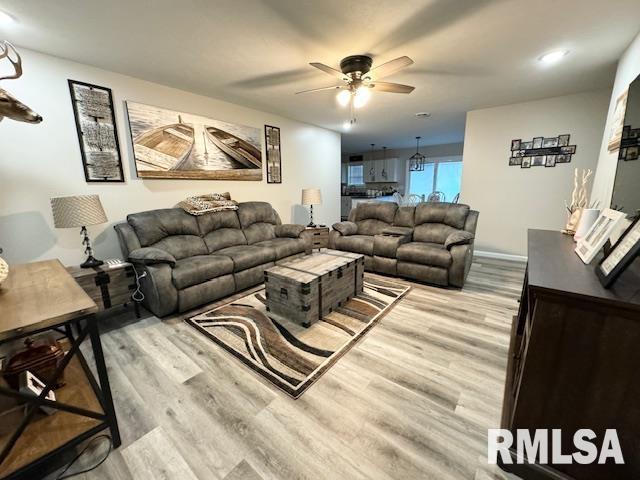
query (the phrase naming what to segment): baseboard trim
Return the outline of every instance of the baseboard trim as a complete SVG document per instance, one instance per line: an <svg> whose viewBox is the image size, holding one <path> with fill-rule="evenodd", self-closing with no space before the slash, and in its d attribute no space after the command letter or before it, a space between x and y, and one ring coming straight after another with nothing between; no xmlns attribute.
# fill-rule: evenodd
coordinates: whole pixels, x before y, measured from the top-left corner
<svg viewBox="0 0 640 480"><path fill-rule="evenodd" d="M491 258L510 261L523 262L527 262L527 256L509 254L494 252L486 251L482 251L474 250L474 256L487 258Z"/></svg>

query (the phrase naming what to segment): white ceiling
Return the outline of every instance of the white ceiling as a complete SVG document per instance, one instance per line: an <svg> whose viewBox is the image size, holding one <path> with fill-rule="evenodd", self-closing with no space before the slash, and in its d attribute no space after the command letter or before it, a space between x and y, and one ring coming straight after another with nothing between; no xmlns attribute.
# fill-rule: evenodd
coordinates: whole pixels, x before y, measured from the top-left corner
<svg viewBox="0 0 640 480"><path fill-rule="evenodd" d="M337 67L341 58L353 54L371 54L375 65L405 54L414 59L415 65L383 80L415 85L416 89L410 96L375 92L369 104L358 112L358 125L343 137L343 151L350 152L367 149L370 143L396 148L412 146L416 135L424 136L423 144L453 143L463 140L465 111L475 109L611 86L617 59L638 32L640 0L415 0L91 0L0 0L0 8L19 19L19 23L0 28L0 36L29 48L152 81L250 106L340 131L348 113L336 105L334 91L294 96L295 91L332 85L333 78L307 65L313 60ZM572 52L560 64L545 68L536 60L541 54L559 48ZM413 113L426 110L434 115L429 120L417 120Z"/></svg>

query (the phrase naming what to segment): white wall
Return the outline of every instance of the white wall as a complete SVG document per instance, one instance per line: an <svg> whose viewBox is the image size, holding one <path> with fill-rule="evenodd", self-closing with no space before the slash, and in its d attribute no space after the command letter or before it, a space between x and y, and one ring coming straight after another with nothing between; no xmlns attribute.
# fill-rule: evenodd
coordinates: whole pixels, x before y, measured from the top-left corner
<svg viewBox="0 0 640 480"><path fill-rule="evenodd" d="M619 61L609 107L606 124L599 153L596 176L595 177L592 192L592 198L598 199L603 206L610 206L614 182L616 173L618 152L608 153L609 132L611 127L616 100L619 96L640 73L640 33L634 40L625 52Z"/></svg>
<svg viewBox="0 0 640 480"><path fill-rule="evenodd" d="M526 255L526 238L528 228L560 230L566 223L565 200L570 200L573 183L574 168L595 168L602 135L610 91L595 91L468 112L465 133L461 200L480 212L476 244L476 250L509 255ZM526 169L508 165L511 139L530 140L537 136L553 137L561 134L571 134L570 143L578 146L571 163L559 165L553 168L537 167Z"/></svg>
<svg viewBox="0 0 640 480"><path fill-rule="evenodd" d="M322 188L323 204L315 209L315 221L330 224L340 219L340 191L339 187L341 138L339 133L243 107L27 50L21 49L25 74L20 80L3 82L3 86L44 117L44 122L36 126L5 120L0 123L0 245L4 250L3 257L11 263L58 257L64 264L77 264L82 260L80 237L76 230L53 229L49 200L53 196L96 193L100 195L110 223L89 228L98 258L120 257L120 251L112 225L124 220L128 213L157 208L171 207L187 196L211 192L229 191L237 201L262 200L271 202L284 221L308 222L306 211L299 205L302 187L315 186ZM124 107L125 99L256 127L262 130L265 123L281 127L283 184L266 184L266 171L262 182L197 180L143 180L136 178ZM85 183L67 82L68 78L108 87L113 90L117 123L126 182L117 184Z"/></svg>

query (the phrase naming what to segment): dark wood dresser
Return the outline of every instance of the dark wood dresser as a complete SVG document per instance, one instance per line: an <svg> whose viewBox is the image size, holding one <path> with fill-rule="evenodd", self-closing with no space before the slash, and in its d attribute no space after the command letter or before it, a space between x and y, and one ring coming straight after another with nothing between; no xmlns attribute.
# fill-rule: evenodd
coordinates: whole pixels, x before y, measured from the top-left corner
<svg viewBox="0 0 640 480"><path fill-rule="evenodd" d="M611 458L605 465L500 465L504 468L524 478L623 479L640 478L640 260L636 260L609 290L603 289L593 269L602 256L585 266L574 252L575 244L570 237L554 231L530 230L528 234L528 263L519 312L513 323L501 426L515 434L516 429L558 428L563 430L562 453L574 453L573 433L582 428L594 430L599 451L605 429L616 428L626 465L615 465Z"/></svg>

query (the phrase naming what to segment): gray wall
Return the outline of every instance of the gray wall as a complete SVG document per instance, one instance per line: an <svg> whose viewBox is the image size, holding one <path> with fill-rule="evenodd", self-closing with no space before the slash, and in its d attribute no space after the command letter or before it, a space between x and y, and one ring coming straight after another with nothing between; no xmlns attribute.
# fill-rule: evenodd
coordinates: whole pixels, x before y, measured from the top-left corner
<svg viewBox="0 0 640 480"><path fill-rule="evenodd" d="M570 202L575 168L595 168L610 95L610 91L596 91L467 112L467 117L464 148L461 201L480 211L476 245L477 250L495 253L526 256L526 237L528 228L559 230L564 227L566 220L565 200ZM551 137L570 133L570 143L577 145L577 153L573 156L572 163L559 165L553 168L537 167L526 169L508 165L511 139L531 140L535 136Z"/></svg>
<svg viewBox="0 0 640 480"><path fill-rule="evenodd" d="M29 125L5 119L0 125L0 246L5 249L3 256L11 263L58 257L66 264L78 264L83 258L77 229L54 229L49 201L50 197L77 194L100 194L109 220L108 224L89 227L98 257L107 258L121 255L112 225L125 219L128 213L157 208L171 207L187 196L212 192L229 191L237 201L266 200L272 203L284 221L308 222L308 211L300 205L301 189L305 187L321 187L324 202L314 210L316 221L329 224L340 220L340 191L339 186L341 137L339 133L221 101L34 52L22 49L24 72L23 78L3 84L17 97L43 116L45 121L38 125ZM125 99L255 127L263 131L264 124L280 126L282 139L282 184L266 184L266 175L262 181L158 180L136 178L124 109ZM68 78L108 87L113 90L118 130L126 182L113 184L87 183L84 178L78 141L67 82Z"/></svg>

